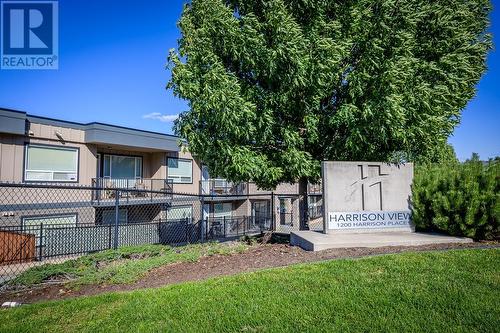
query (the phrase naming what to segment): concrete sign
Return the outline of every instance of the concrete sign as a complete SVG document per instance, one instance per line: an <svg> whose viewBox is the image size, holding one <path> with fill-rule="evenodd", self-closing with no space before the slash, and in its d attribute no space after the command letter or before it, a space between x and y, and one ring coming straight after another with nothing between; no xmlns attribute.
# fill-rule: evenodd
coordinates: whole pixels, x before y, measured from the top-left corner
<svg viewBox="0 0 500 333"><path fill-rule="evenodd" d="M361 229L392 228L410 227L411 211L374 211L370 212L328 212L328 228L336 230L345 230L361 228Z"/></svg>
<svg viewBox="0 0 500 333"><path fill-rule="evenodd" d="M413 176L413 163L399 165L376 162L346 162L324 161L322 165L323 191L324 201L324 230L347 231L375 231L379 230L396 231L412 231L410 212L411 188Z"/></svg>

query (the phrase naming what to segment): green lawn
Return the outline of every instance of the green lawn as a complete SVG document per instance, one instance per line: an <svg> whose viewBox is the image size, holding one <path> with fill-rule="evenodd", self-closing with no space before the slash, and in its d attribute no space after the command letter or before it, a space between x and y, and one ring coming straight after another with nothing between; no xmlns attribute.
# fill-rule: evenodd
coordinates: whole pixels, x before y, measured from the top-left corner
<svg viewBox="0 0 500 333"><path fill-rule="evenodd" d="M228 254L241 252L246 250L248 246L240 242L224 243L208 242L210 243L188 245L179 247L173 247L161 245L150 245L127 247L122 247L116 250L110 250L99 252L57 264L48 264L32 268L21 274L8 284L24 287L29 287L45 281L62 277L70 280L72 287L87 284L98 284L107 283L112 284L129 283L137 280L150 270L157 267L176 262L197 261L200 257L218 254Z"/></svg>
<svg viewBox="0 0 500 333"><path fill-rule="evenodd" d="M351 260L342 260L286 267L193 283L186 283L162 288L122 293L113 293L84 298L38 304L0 311L0 331L9 332L70 332L74 331L93 332L149 332L212 332L216 331L231 332L315 331L328 332L413 332L498 332L500 328L500 249L482 249L441 252L406 253Z"/></svg>

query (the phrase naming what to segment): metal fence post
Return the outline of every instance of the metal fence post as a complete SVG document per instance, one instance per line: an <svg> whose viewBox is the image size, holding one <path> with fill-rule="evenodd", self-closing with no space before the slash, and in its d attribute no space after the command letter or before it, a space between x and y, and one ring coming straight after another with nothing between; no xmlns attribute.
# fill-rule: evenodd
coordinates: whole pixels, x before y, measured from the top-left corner
<svg viewBox="0 0 500 333"><path fill-rule="evenodd" d="M226 238L226 216L223 217L224 227L224 238Z"/></svg>
<svg viewBox="0 0 500 333"><path fill-rule="evenodd" d="M310 222L309 213L309 193L306 191L304 195L303 204L303 217L304 221L303 226L304 230L308 230L309 228L309 220Z"/></svg>
<svg viewBox="0 0 500 333"><path fill-rule="evenodd" d="M117 190L115 190L115 220L114 239L114 243L113 248L116 250L118 247L118 237L119 231L118 233L119 221L119 191Z"/></svg>
<svg viewBox="0 0 500 333"><path fill-rule="evenodd" d="M111 249L112 247L112 226L113 225L109 224L108 233L108 248Z"/></svg>
<svg viewBox="0 0 500 333"><path fill-rule="evenodd" d="M201 229L201 240L203 243L205 239L205 235L207 231L207 224L204 218L204 197L202 194L200 203L201 203L200 211ZM200 193L203 194L201 191L202 191L202 184L200 180Z"/></svg>
<svg viewBox="0 0 500 333"><path fill-rule="evenodd" d="M271 192L271 229L274 231L276 231L276 223L275 219L276 215L275 207L274 192Z"/></svg>
<svg viewBox="0 0 500 333"><path fill-rule="evenodd" d="M205 240L207 240L208 242L209 237L210 237L208 229L209 228L208 225L209 222L208 217L206 221L204 220L202 221L205 221Z"/></svg>
<svg viewBox="0 0 500 333"><path fill-rule="evenodd" d="M42 253L43 243L43 223L40 223L40 237L39 254L39 261L42 261L43 257L43 251Z"/></svg>
<svg viewBox="0 0 500 333"><path fill-rule="evenodd" d="M189 232L188 228L189 226L188 222L189 224L188 218L185 218L185 229L186 243L189 243Z"/></svg>

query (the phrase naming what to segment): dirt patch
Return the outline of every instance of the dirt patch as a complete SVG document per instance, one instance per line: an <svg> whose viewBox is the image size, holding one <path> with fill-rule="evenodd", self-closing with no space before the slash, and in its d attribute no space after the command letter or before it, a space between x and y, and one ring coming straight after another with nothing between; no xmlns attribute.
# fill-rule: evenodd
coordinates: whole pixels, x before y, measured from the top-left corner
<svg viewBox="0 0 500 333"><path fill-rule="evenodd" d="M332 249L315 252L307 252L298 247L294 247L284 244L271 244L257 245L242 253L227 255L215 255L201 258L200 261L169 264L152 270L137 282L131 284L113 285L91 285L83 286L76 290L70 289L62 283L49 284L28 290L0 293L0 302L13 301L24 303L31 303L46 300L52 300L89 295L93 295L113 291L126 291L144 288L153 288L182 282L202 280L213 277L231 275L244 272L249 272L267 268L280 267L300 263L346 258L354 258L374 255L415 251L443 250L456 249L494 247L500 246L498 243L468 243L464 244L438 244L418 246L406 246L371 248L356 248Z"/></svg>

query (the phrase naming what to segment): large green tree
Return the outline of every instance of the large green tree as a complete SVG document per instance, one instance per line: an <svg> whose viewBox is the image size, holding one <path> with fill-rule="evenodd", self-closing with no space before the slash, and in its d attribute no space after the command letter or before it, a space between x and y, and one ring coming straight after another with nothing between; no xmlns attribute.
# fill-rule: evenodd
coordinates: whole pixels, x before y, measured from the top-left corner
<svg viewBox="0 0 500 333"><path fill-rule="evenodd" d="M461 111L475 92L475 86L485 69L486 54L491 47L491 38L486 32L491 4L488 0L345 0L193 0L185 5L179 24L182 33L177 51L171 50L169 58L172 74L168 87L178 96L188 101L190 110L181 114L175 125L176 133L188 140L190 151L207 164L212 173L234 180L253 180L263 187L272 187L280 182L319 177L320 160L375 160L388 161L400 153L414 160L436 155L436 147L446 147L446 141L459 121Z"/></svg>

